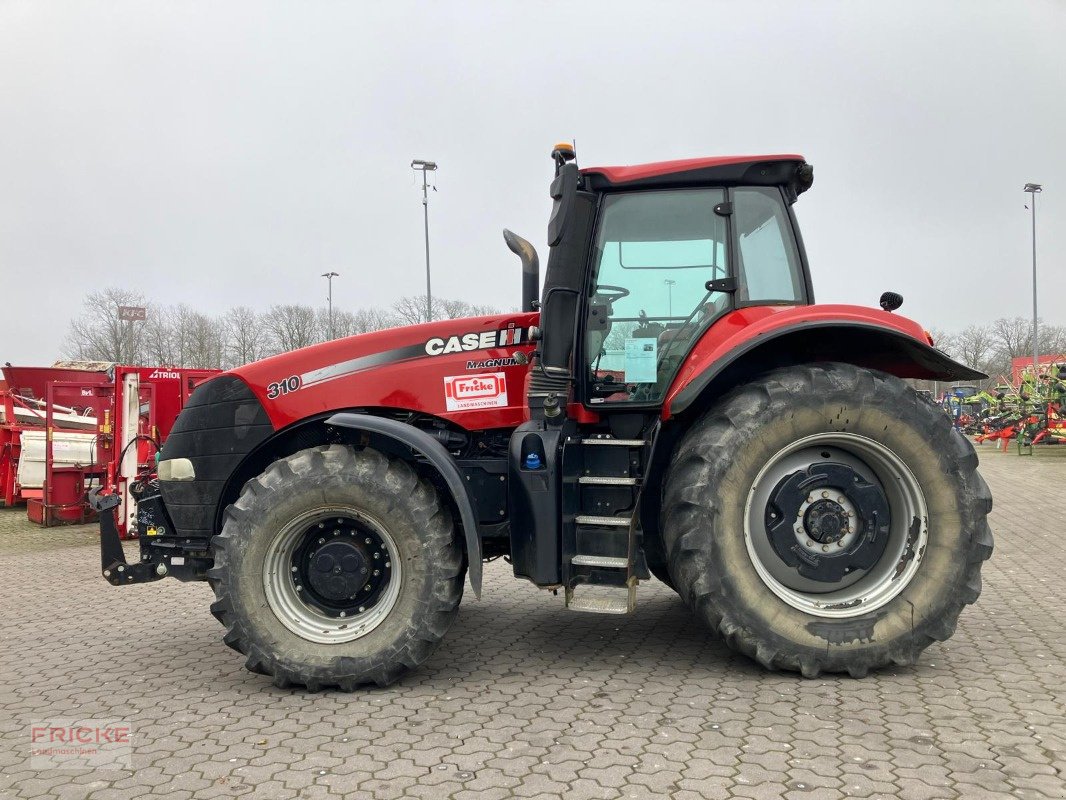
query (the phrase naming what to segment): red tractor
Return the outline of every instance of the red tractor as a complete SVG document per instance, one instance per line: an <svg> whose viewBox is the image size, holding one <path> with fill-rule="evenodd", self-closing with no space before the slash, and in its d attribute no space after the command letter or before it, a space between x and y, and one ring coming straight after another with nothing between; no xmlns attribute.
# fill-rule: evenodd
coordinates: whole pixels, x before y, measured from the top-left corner
<svg viewBox="0 0 1066 800"><path fill-rule="evenodd" d="M555 148L547 270L540 293L537 254L529 243L505 230L505 240L522 261L523 298L520 312L410 326L320 344L234 369L198 387L163 447L157 478L139 485L140 561L127 565L108 515L103 515L103 575L115 586L171 577L209 581L217 598L211 610L226 628L225 641L277 685L350 689L366 683L388 684L427 659L456 618L466 578L480 597L483 562L503 555L518 576L564 597L569 609L612 614L633 613L639 584L654 575L674 589L702 622L766 668L861 675L886 664L912 664L929 643L951 637L963 606L978 599L981 563L991 555L990 496L973 449L937 406L908 387L904 377L950 381L985 377L938 352L920 325L892 313L903 299L886 292L879 309L814 303L810 273L792 206L813 181L812 167L797 155L704 158L627 167L578 168L571 146Z"/></svg>

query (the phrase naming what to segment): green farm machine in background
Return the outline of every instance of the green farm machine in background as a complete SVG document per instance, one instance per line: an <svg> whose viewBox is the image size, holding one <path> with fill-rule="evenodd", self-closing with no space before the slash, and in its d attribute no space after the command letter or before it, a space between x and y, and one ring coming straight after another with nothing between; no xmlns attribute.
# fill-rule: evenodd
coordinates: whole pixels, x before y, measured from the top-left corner
<svg viewBox="0 0 1066 800"><path fill-rule="evenodd" d="M958 412L953 414L959 427L965 432L975 436L976 442L996 441L1005 446L1011 440L1017 442L1019 454L1032 454L1033 445L1066 444L1066 363L1053 363L1036 375L1031 371L1023 372L1017 388L1010 384L997 385L992 391L979 391L958 399Z"/></svg>

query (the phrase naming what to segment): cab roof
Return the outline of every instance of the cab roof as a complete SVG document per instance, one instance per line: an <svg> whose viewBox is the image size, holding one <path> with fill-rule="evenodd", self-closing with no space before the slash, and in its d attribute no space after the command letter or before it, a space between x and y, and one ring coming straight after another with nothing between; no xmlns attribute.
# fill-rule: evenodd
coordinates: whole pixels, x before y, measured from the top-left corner
<svg viewBox="0 0 1066 800"><path fill-rule="evenodd" d="M601 191L619 188L658 188L706 185L793 185L796 195L807 189L813 180L812 169L799 154L775 154L771 155L722 156L656 162L638 165L592 167L581 169L588 189Z"/></svg>

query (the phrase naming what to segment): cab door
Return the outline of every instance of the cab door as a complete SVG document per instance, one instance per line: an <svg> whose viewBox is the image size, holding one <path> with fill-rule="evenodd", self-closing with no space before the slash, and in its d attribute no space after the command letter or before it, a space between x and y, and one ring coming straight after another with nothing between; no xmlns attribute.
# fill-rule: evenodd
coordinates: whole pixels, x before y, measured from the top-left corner
<svg viewBox="0 0 1066 800"><path fill-rule="evenodd" d="M722 317L737 306L796 304L806 303L806 281L785 200L778 187L741 187L733 188L696 188L614 193L603 196L594 239L581 345L583 395L586 403L600 407L652 407L660 404L684 359L695 344Z"/></svg>

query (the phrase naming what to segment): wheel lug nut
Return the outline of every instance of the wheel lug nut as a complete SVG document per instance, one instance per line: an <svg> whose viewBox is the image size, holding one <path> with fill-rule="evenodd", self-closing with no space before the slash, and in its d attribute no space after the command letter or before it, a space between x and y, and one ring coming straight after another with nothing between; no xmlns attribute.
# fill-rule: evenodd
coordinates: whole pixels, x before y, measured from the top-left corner
<svg viewBox="0 0 1066 800"><path fill-rule="evenodd" d="M829 495L827 491L823 491L822 493L821 491L821 496L823 499L828 498Z"/></svg>

